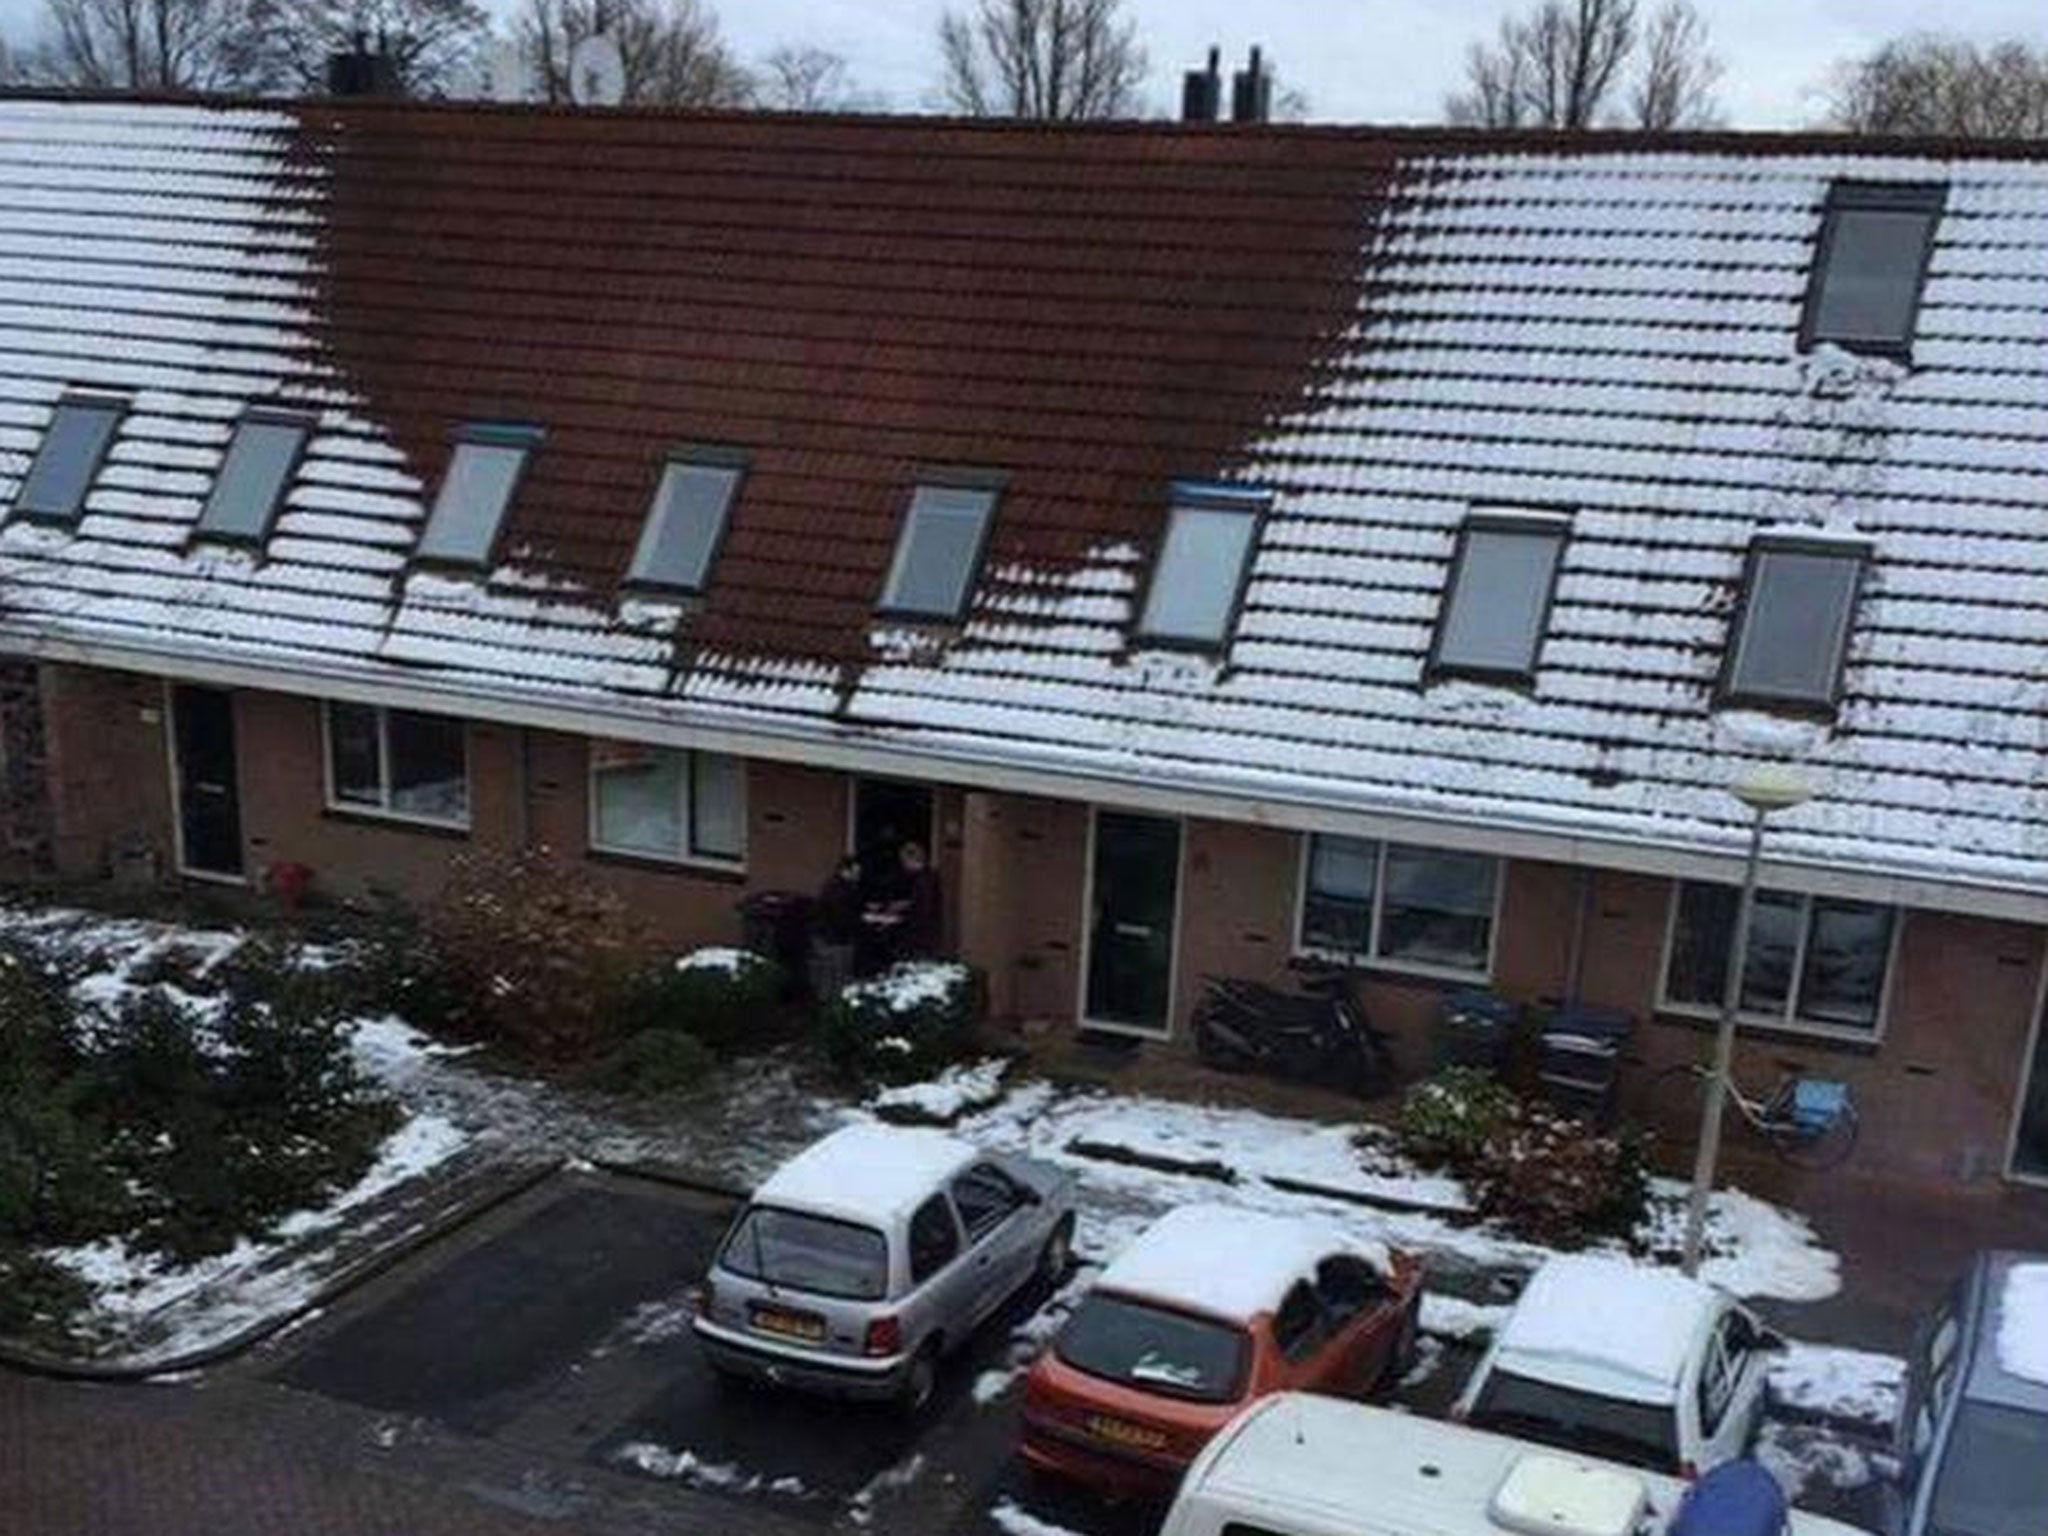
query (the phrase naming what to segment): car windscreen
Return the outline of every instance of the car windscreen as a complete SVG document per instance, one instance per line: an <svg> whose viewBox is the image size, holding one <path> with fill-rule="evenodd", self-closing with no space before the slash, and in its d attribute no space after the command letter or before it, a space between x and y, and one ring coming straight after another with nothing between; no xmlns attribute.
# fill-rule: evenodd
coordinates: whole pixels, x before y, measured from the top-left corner
<svg viewBox="0 0 2048 1536"><path fill-rule="evenodd" d="M1248 1336L1235 1326L1145 1304L1134 1299L1098 1292L1087 1296L1053 1344L1058 1359L1087 1374L1137 1388L1193 1401L1219 1403L1234 1401L1242 1392L1249 1348Z"/></svg>
<svg viewBox="0 0 2048 1536"><path fill-rule="evenodd" d="M880 1301L888 1290L887 1244L882 1232L853 1223L769 1206L748 1207L729 1232L717 1262L728 1271L775 1286L836 1298Z"/></svg>
<svg viewBox="0 0 2048 1536"><path fill-rule="evenodd" d="M1928 1523L1946 1536L2039 1536L2048 1506L2048 1417L1968 1400L1958 1410L1934 1490Z"/></svg>
<svg viewBox="0 0 2048 1536"><path fill-rule="evenodd" d="M1670 1406L1643 1404L1564 1387L1497 1370L1490 1375L1472 1409L1469 1422L1478 1427L1648 1469L1668 1472L1677 1465L1675 1410Z"/></svg>

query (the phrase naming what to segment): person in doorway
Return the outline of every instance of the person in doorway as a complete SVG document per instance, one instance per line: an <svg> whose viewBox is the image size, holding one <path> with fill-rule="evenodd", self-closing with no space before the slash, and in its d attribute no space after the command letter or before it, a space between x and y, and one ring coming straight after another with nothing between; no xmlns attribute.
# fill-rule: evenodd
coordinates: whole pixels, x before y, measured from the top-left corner
<svg viewBox="0 0 2048 1536"><path fill-rule="evenodd" d="M811 963L812 993L821 1001L830 999L853 978L856 949L863 939L863 898L861 888L861 864L851 855L842 858L816 900Z"/></svg>
<svg viewBox="0 0 2048 1536"><path fill-rule="evenodd" d="M908 959L932 958L938 954L941 944L941 896L937 874L929 865L924 847L916 841L905 841L900 851L902 878L902 919L897 938L898 957Z"/></svg>

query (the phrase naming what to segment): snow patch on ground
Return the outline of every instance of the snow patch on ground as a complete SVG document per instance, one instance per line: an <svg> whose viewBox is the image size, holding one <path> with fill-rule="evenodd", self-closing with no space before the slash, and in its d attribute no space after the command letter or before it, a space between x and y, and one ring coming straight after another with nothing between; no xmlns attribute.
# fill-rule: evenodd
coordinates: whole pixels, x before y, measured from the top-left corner
<svg viewBox="0 0 2048 1536"><path fill-rule="evenodd" d="M1820 1301L1841 1290L1840 1257L1820 1244L1810 1224L1803 1217L1726 1186L1712 1193L1706 1225L1706 1257L1700 1267L1699 1278L1742 1297L1763 1297L1795 1302ZM1662 1257L1673 1257L1681 1251L1685 1214L1685 1185L1661 1178L1652 1182L1652 1212L1637 1237L1650 1251Z"/></svg>
<svg viewBox="0 0 2048 1536"><path fill-rule="evenodd" d="M1875 1472L1868 1452L1818 1427L1767 1422L1761 1426L1752 1453L1772 1474L1795 1505L1826 1490L1842 1492L1861 1488L1873 1480Z"/></svg>
<svg viewBox="0 0 2048 1536"><path fill-rule="evenodd" d="M757 1473L749 1473L735 1464L706 1461L687 1449L669 1450L649 1442L634 1442L621 1447L615 1456L618 1461L650 1476L683 1482L694 1487L737 1493L767 1492L797 1498L809 1497L809 1490L798 1477L787 1475L771 1477Z"/></svg>
<svg viewBox="0 0 2048 1536"><path fill-rule="evenodd" d="M1497 1333L1512 1309L1506 1305L1486 1305L1439 1293L1424 1291L1420 1306L1420 1329L1426 1335L1461 1341L1482 1339Z"/></svg>
<svg viewBox="0 0 2048 1536"><path fill-rule="evenodd" d="M1080 1265L1046 1301L1012 1329L1006 1341L1004 1365L984 1369L972 1384L971 1393L978 1406L986 1406L1002 1396L1023 1375L1094 1284L1099 1272L1094 1265Z"/></svg>
<svg viewBox="0 0 2048 1536"><path fill-rule="evenodd" d="M743 949L728 947L706 947L692 951L675 961L675 968L678 972L699 971L714 971L734 976L767 964L763 957Z"/></svg>
<svg viewBox="0 0 2048 1536"><path fill-rule="evenodd" d="M1905 1361L1895 1356L1852 1349L1794 1342L1772 1361L1768 1385L1773 1399L1788 1408L1833 1420L1886 1429L1896 1422L1905 1373Z"/></svg>
<svg viewBox="0 0 2048 1536"><path fill-rule="evenodd" d="M1008 1536L1078 1536L1069 1528L1056 1525L1030 1513L1005 1494L989 1508L990 1521Z"/></svg>
<svg viewBox="0 0 2048 1536"><path fill-rule="evenodd" d="M2038 1383L2048 1384L2048 1263L2015 1264L2007 1273L2001 1304L1997 1348L2000 1365L2007 1373Z"/></svg>
<svg viewBox="0 0 2048 1536"><path fill-rule="evenodd" d="M882 1495L901 1490L916 1480L925 1471L926 1457L920 1452L880 1472L848 1500L846 1514L849 1521L856 1526L865 1527L872 1521L875 1501Z"/></svg>
<svg viewBox="0 0 2048 1536"><path fill-rule="evenodd" d="M913 1118L938 1123L950 1123L967 1111L989 1107L1001 1096L1003 1079L1010 1066L1008 1059L997 1057L970 1064L946 1067L936 1079L884 1089L869 1099L867 1108L888 1118Z"/></svg>

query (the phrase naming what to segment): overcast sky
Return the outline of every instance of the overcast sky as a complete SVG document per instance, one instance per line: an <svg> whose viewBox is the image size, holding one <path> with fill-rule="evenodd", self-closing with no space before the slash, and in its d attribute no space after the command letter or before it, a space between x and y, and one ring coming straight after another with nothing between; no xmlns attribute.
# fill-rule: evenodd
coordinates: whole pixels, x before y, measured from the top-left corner
<svg viewBox="0 0 2048 1536"><path fill-rule="evenodd" d="M1307 92L1315 119L1357 122L1435 119L1445 90L1456 83L1466 45L1520 5L1498 0L1125 0L1152 57L1148 93L1159 108L1177 108L1180 71L1201 61L1210 43L1221 44L1233 66L1251 43L1261 43L1285 81ZM1869 50L1883 40L1933 24L1982 40L2028 35L2037 47L2048 43L2048 4L2037 0L1841 0L1697 0L1728 68L1721 93L1734 126L1793 126L1813 119L1822 105L1816 91L1834 61ZM803 41L833 49L848 58L856 83L901 111L929 106L935 69L933 33L948 0L712 0L739 52L751 60L782 42ZM0 26L17 41L34 29L43 0L0 0ZM485 0L504 15L518 0Z"/></svg>

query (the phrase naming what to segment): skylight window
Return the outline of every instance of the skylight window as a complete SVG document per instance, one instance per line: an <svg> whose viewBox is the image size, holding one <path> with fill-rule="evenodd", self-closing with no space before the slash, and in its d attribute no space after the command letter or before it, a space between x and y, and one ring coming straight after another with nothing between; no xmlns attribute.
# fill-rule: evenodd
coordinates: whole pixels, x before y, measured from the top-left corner
<svg viewBox="0 0 2048 1536"><path fill-rule="evenodd" d="M259 544L267 537L284 491L296 467L309 432L309 421L299 416L250 413L237 426L197 526L199 535Z"/></svg>
<svg viewBox="0 0 2048 1536"><path fill-rule="evenodd" d="M1260 520L1269 499L1265 492L1227 487L1176 486L1163 539L1152 572L1138 628L1140 637L1154 642L1200 648L1220 647L1230 633L1245 585Z"/></svg>
<svg viewBox="0 0 2048 1536"><path fill-rule="evenodd" d="M1570 526L1567 517L1533 513L1474 513L1462 527L1428 668L1432 673L1521 682L1533 678L1554 591L1556 574Z"/></svg>
<svg viewBox="0 0 2048 1536"><path fill-rule="evenodd" d="M994 485L919 484L906 517L879 605L884 612L924 618L953 619L960 615L973 581L998 493Z"/></svg>
<svg viewBox="0 0 2048 1536"><path fill-rule="evenodd" d="M693 593L703 590L713 558L723 538L729 514L744 469L741 461L735 456L699 451L671 458L665 466L629 569L629 581Z"/></svg>
<svg viewBox="0 0 2048 1536"><path fill-rule="evenodd" d="M1831 187L1808 293L1801 345L1831 343L1852 350L1900 356L1909 353L1935 229L1946 197L1941 185L1838 182Z"/></svg>
<svg viewBox="0 0 2048 1536"><path fill-rule="evenodd" d="M126 401L108 397L68 396L59 402L16 500L16 510L25 516L75 522L126 407Z"/></svg>
<svg viewBox="0 0 2048 1536"><path fill-rule="evenodd" d="M470 427L456 444L418 548L419 559L442 564L482 566L489 562L508 506L527 459L540 434L535 429L516 427Z"/></svg>
<svg viewBox="0 0 2048 1536"><path fill-rule="evenodd" d="M1723 681L1726 701L1827 711L1834 709L1855 602L1868 556L1868 545L1851 539L1798 540L1790 537L1756 541L1751 550L1745 595Z"/></svg>

